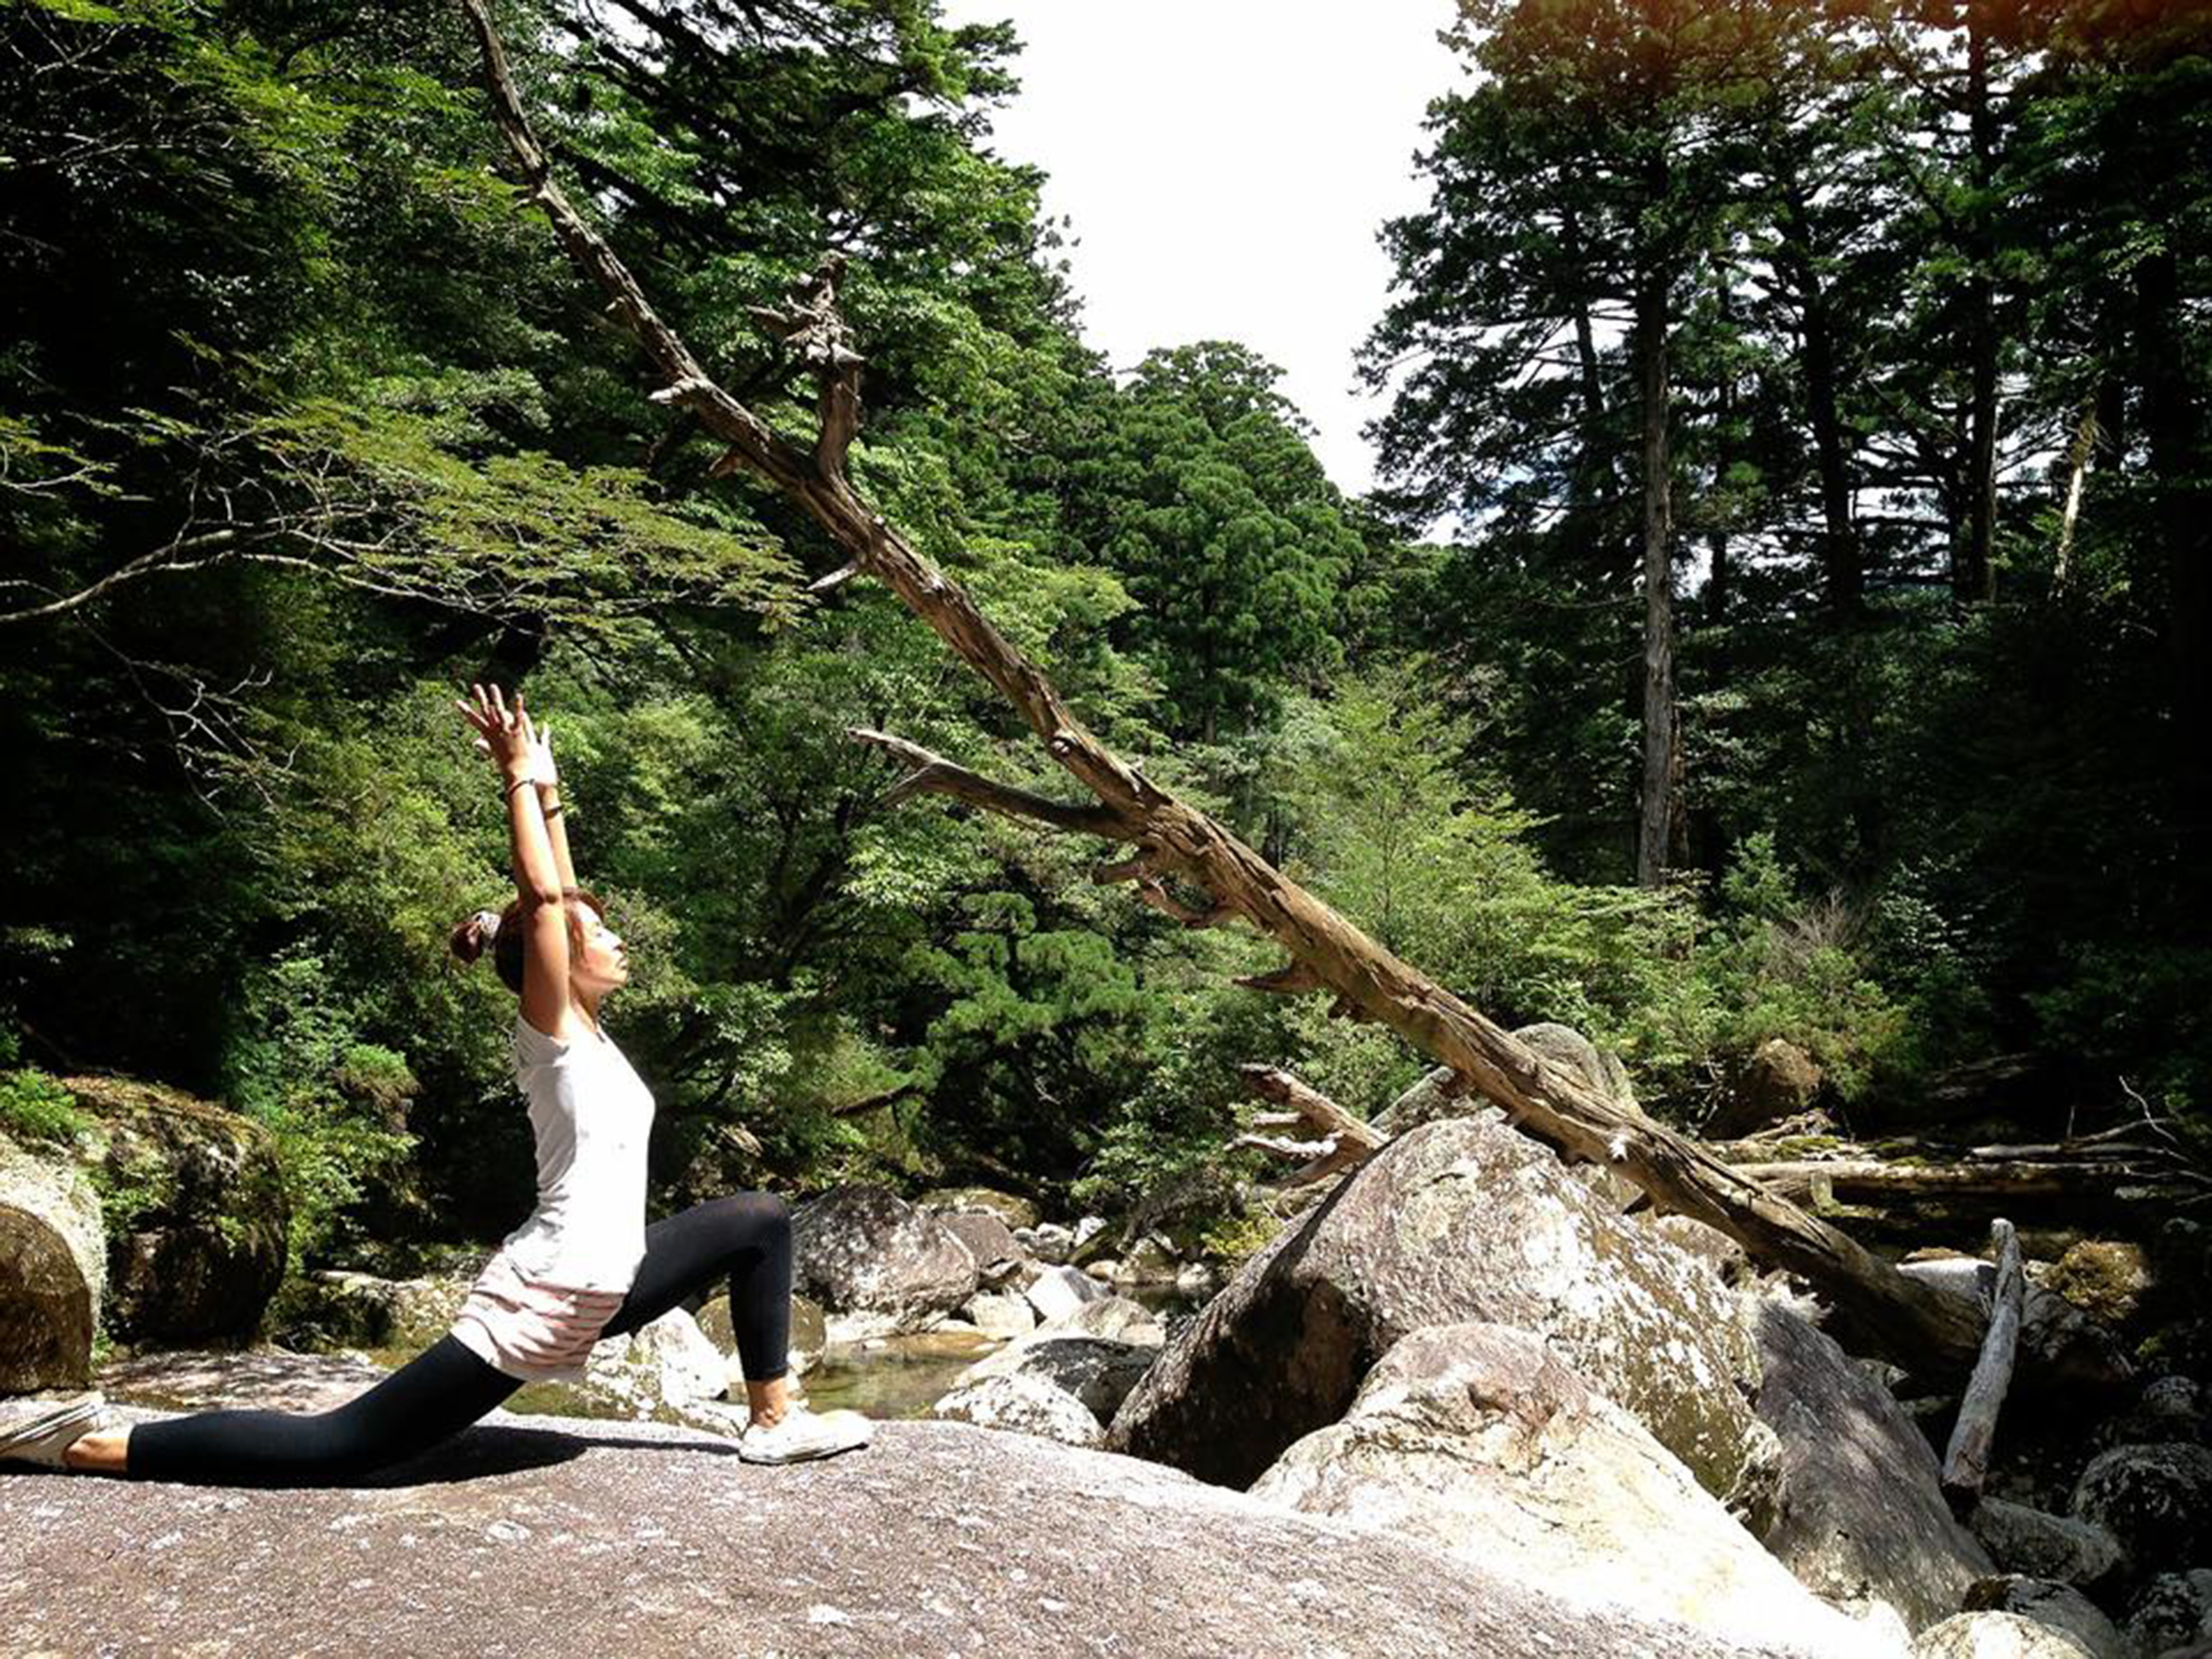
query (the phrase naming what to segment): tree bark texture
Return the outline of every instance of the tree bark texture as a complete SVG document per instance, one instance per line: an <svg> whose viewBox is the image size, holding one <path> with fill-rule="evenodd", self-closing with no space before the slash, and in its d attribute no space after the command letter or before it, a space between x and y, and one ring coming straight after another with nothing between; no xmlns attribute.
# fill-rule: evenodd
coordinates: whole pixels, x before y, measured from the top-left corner
<svg viewBox="0 0 2212 1659"><path fill-rule="evenodd" d="M1997 341L1989 200L1995 170L1996 117L1990 88L1990 26L1984 0L1969 0L1965 11L1968 34L1968 96L1972 200L1969 210L1968 253L1972 270L1967 289L1966 342L1970 368L1966 535L1954 556L1954 595L1960 603L1980 603L1994 598L1995 572L1993 549L1996 507Z"/></svg>
<svg viewBox="0 0 2212 1659"><path fill-rule="evenodd" d="M1643 441L1643 580L1645 603L1642 783L1640 795L1638 881L1644 888L1661 885L1677 860L1681 838L1681 816L1677 787L1679 738L1674 686L1669 417L1668 306L1671 273L1664 258L1655 258L1640 276L1636 309Z"/></svg>
<svg viewBox="0 0 2212 1659"><path fill-rule="evenodd" d="M1809 216L1795 179L1784 185L1779 261L1798 294L1801 348L1809 419L1814 435L1823 520L1821 553L1824 594L1829 610L1842 617L1856 614L1863 599L1864 574L1854 521L1848 447L1840 416L1834 322L1812 243Z"/></svg>

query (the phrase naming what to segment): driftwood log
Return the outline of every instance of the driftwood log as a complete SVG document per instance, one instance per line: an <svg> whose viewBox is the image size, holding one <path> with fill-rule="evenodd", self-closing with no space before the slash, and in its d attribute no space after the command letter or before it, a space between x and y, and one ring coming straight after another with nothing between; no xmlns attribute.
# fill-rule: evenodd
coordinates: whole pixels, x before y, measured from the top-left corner
<svg viewBox="0 0 2212 1659"><path fill-rule="evenodd" d="M848 572L878 579L957 655L998 690L1090 799L1068 805L1006 787L887 734L856 732L909 768L903 789L948 793L993 811L1121 843L1127 854L1095 872L1100 882L1130 882L1139 897L1188 926L1217 926L1241 921L1281 945L1288 958L1278 971L1247 983L1283 994L1326 990L1345 1011L1385 1024L1504 1109L1517 1127L1574 1157L1609 1161L1665 1207L1715 1225L1759 1259L1796 1273L1856 1314L1886 1352L1921 1370L1965 1373L1983 1334L1975 1312L1914 1282L1838 1231L1771 1194L1687 1137L1624 1112L1376 943L1206 815L1147 778L1086 731L1044 673L994 629L964 589L926 560L854 489L846 472L847 449L860 419L860 357L834 319L842 261L831 258L770 321L815 378L820 431L811 447L791 443L712 378L559 187L528 120L485 0L459 0L477 32L492 113L522 181L569 257L607 296L611 313L634 332L662 387L653 400L686 413L728 449L715 472L748 471L771 485L821 528Z"/></svg>
<svg viewBox="0 0 2212 1659"><path fill-rule="evenodd" d="M1996 1422L2011 1381L2023 1316L2026 1282L2019 1243L2012 1224L2000 1218L1992 1229L1997 1266L1988 1330L1949 1441L1941 1477L1942 1489L1954 1514L1964 1517L1978 1504L1988 1468Z"/></svg>

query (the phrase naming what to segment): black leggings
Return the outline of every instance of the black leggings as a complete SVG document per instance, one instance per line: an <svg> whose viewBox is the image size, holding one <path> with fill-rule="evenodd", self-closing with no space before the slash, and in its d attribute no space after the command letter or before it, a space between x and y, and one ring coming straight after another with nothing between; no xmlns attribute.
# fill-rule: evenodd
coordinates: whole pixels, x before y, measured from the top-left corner
<svg viewBox="0 0 2212 1659"><path fill-rule="evenodd" d="M476 1421L522 1387L450 1335L347 1404L318 1415L250 1410L211 1412L137 1425L130 1432L127 1472L131 1478L235 1486L311 1485L355 1477L416 1455ZM732 1322L744 1375L754 1382L775 1380L787 1371L792 1273L790 1217L784 1201L770 1194L750 1193L707 1202L647 1227L646 1254L623 1302L604 1329L603 1337L632 1333L727 1273Z"/></svg>

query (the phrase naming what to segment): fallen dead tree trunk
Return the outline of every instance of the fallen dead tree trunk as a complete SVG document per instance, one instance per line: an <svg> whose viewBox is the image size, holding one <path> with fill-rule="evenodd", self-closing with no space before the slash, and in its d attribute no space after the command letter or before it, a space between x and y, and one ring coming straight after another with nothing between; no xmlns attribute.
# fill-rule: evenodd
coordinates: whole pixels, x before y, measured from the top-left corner
<svg viewBox="0 0 2212 1659"><path fill-rule="evenodd" d="M1964 1518L1978 1504L1999 1415L2010 1384L2023 1317L2025 1280L2019 1242L2009 1222L2000 1219L1992 1227L1997 1264L1988 1333L1967 1389L1947 1450L1941 1479L1942 1489L1954 1514Z"/></svg>
<svg viewBox="0 0 2212 1659"><path fill-rule="evenodd" d="M1732 1164L1733 1168L1790 1200L1848 1203L1857 1198L1893 1199L1937 1195L1954 1198L2063 1197L2071 1194L2110 1190L2110 1170L2054 1164L1893 1164L1875 1160L1838 1159Z"/></svg>
<svg viewBox="0 0 2212 1659"><path fill-rule="evenodd" d="M1965 1371L1980 1346L1980 1320L1883 1264L1847 1236L1772 1194L1686 1137L1623 1111L1381 946L1213 821L1133 769L1082 726L1042 671L998 632L964 590L926 560L851 487L846 453L860 422L860 359L836 307L844 262L834 255L780 307L755 313L816 381L819 429L811 448L790 442L715 382L653 308L629 270L568 203L531 131L485 0L459 0L477 31L495 119L521 175L568 254L607 295L612 313L632 330L664 385L653 400L684 410L729 449L715 472L751 471L811 517L854 571L878 579L1016 709L1055 762L1090 793L1089 802L1060 804L992 781L896 737L856 732L909 767L902 791L951 793L983 808L1125 844L1131 854L1094 872L1100 882L1131 882L1139 898L1190 926L1245 922L1284 946L1289 959L1276 972L1243 982L1279 994L1328 991L1342 1011L1379 1022L1459 1074L1525 1131L1574 1156L1611 1162L1662 1205L1720 1228L1762 1260L1799 1274L1858 1315L1883 1349L1920 1366Z"/></svg>

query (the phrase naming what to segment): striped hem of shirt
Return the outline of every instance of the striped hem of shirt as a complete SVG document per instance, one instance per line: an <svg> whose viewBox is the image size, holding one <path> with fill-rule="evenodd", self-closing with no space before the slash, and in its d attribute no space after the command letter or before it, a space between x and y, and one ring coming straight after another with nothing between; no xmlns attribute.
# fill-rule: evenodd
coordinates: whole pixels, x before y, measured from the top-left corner
<svg viewBox="0 0 2212 1659"><path fill-rule="evenodd" d="M584 1364L606 1324L624 1301L624 1293L565 1286L526 1278L501 1256L495 1256L477 1279L454 1322L454 1336L503 1373L525 1381L571 1380L581 1375Z"/></svg>

